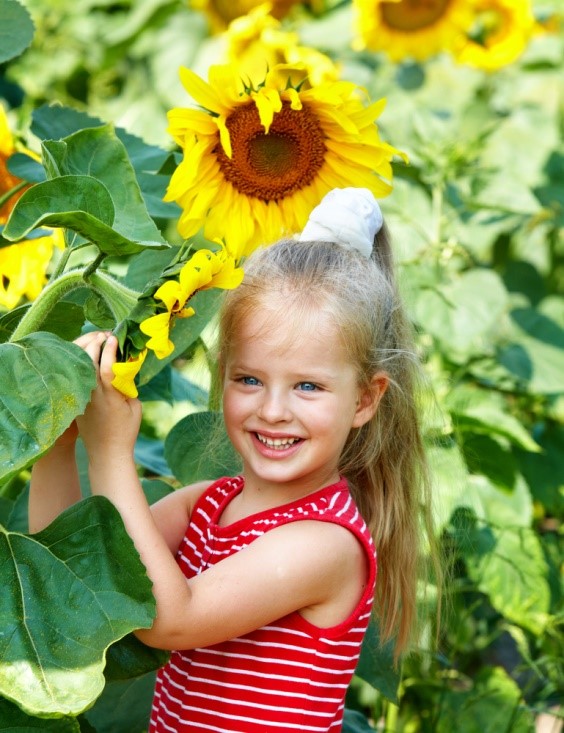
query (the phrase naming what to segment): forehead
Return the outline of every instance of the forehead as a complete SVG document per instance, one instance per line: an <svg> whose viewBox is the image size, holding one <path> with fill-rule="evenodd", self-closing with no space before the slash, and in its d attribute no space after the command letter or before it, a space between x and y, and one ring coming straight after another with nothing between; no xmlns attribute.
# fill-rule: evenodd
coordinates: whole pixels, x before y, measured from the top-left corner
<svg viewBox="0 0 564 733"><path fill-rule="evenodd" d="M232 335L232 343L235 348L253 344L257 347L279 353L289 354L311 353L311 349L325 351L328 358L330 353L340 359L345 359L345 345L334 314L322 307L294 302L277 295L251 313L247 313L243 318L237 333Z"/></svg>

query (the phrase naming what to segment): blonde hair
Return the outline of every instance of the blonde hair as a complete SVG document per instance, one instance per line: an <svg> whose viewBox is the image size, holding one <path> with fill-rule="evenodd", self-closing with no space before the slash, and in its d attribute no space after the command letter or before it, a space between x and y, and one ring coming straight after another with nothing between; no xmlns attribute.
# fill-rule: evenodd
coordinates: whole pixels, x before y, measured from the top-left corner
<svg viewBox="0 0 564 733"><path fill-rule="evenodd" d="M219 347L222 354L227 353L243 322L273 300L273 295L283 295L286 316L292 312L295 320L306 319L313 308L330 314L352 363L357 366L359 385L368 389L374 373L385 372L390 382L374 417L362 427L352 430L342 454L339 469L349 482L354 499L373 535L378 554L378 576L375 611L379 619L381 640L395 639L396 656L406 649L416 617L416 588L420 570L422 537L427 533L427 541L432 543L428 473L420 425L417 391L421 370L414 348L411 329L395 285L389 239L385 226L377 235L370 260L346 246L325 242L284 240L254 253L246 263L243 284L227 294L220 314Z"/></svg>

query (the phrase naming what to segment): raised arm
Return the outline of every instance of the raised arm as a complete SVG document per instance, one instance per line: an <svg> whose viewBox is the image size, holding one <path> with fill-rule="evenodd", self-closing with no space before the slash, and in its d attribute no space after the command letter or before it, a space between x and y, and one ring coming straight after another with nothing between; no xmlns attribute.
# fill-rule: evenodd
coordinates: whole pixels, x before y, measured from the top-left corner
<svg viewBox="0 0 564 733"><path fill-rule="evenodd" d="M63 511L81 499L81 490L75 456L76 440L78 436L77 424L74 420L69 427L58 439L50 450L34 464L31 475L29 503L28 508L30 533L39 532L51 523ZM91 344L102 344L106 338L105 334L97 332L86 334L78 338L75 343L85 349Z"/></svg>

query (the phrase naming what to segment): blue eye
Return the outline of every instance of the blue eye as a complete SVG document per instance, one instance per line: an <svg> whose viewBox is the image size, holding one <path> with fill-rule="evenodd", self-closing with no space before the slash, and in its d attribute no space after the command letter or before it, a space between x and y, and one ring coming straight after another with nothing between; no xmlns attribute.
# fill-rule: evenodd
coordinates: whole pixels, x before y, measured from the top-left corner
<svg viewBox="0 0 564 733"><path fill-rule="evenodd" d="M250 376L246 376L241 378L241 382L246 385L252 386L256 386L260 384L259 380L257 378Z"/></svg>
<svg viewBox="0 0 564 733"><path fill-rule="evenodd" d="M310 382L302 382L297 385L298 389L302 391L312 392L317 390L319 388L314 383Z"/></svg>

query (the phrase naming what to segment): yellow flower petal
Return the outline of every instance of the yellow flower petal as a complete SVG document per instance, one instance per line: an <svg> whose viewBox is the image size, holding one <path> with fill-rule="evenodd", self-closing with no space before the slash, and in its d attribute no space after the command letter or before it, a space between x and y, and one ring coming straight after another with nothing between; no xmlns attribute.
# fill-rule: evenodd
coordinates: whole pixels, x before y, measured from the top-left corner
<svg viewBox="0 0 564 733"><path fill-rule="evenodd" d="M125 362L117 362L113 364L112 369L115 376L111 383L116 389L129 398L136 398L138 395L138 391L134 381L144 362L147 354L147 349L144 350L134 357Z"/></svg>
<svg viewBox="0 0 564 733"><path fill-rule="evenodd" d="M163 359L169 356L174 351L174 344L169 338L171 316L168 312L149 317L139 325L141 332L151 337L146 343L146 347L154 351L156 358Z"/></svg>

